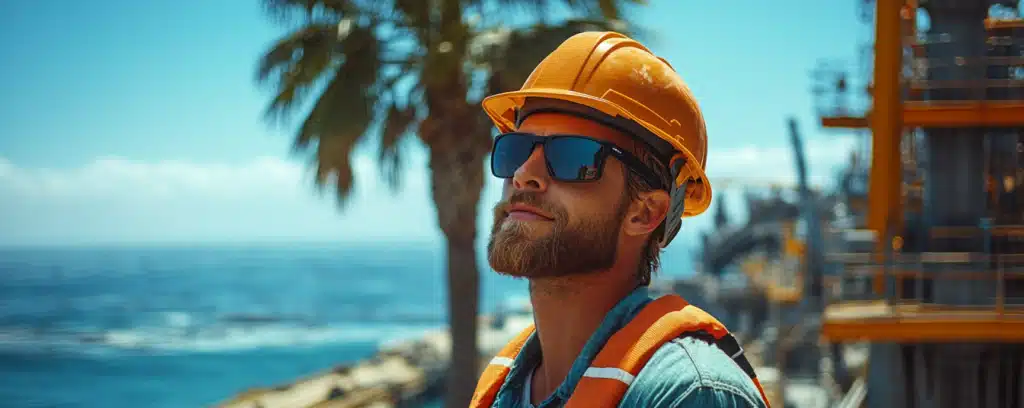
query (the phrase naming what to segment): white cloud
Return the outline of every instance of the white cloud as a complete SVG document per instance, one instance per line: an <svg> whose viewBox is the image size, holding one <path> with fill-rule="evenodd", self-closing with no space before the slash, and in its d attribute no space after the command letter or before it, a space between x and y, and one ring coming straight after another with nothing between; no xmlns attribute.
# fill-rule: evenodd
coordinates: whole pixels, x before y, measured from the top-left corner
<svg viewBox="0 0 1024 408"><path fill-rule="evenodd" d="M264 157L237 164L191 162L174 160L147 162L115 157L98 158L80 167L67 169L27 168L0 157L0 240L0 244L80 243L103 242L293 240L340 240L386 238L420 240L433 238L433 209L427 201L426 179L421 172L411 172L404 180L405 189L395 195L382 187L373 160L358 155L355 160L357 190L345 211L338 211L333 195L316 196L313 189L308 168L301 163L273 157ZM414 157L409 165L418 165Z"/></svg>
<svg viewBox="0 0 1024 408"><path fill-rule="evenodd" d="M725 179L738 181L747 180L752 183L775 182L787 185L795 185L797 176L795 160L791 146L766 146L748 145L738 148L711 150L709 154L707 172L714 186L716 181ZM848 162L850 154L856 143L855 137L836 137L825 140L821 139L804 140L804 148L811 185L830 185L835 175L834 170Z"/></svg>
<svg viewBox="0 0 1024 408"><path fill-rule="evenodd" d="M309 182L305 169L301 164L273 157L261 157L248 162L235 165L219 163L203 163L169 160L149 163L118 157L100 157L79 168L57 170L44 168L34 169L17 167L8 160L0 158L0 186L13 189L16 194L40 198L93 198L117 195L123 198L164 198L187 194L202 194L209 197L237 197L255 194L278 194L299 192L300 186L308 186ZM355 163L360 175L367 175L373 163L361 156Z"/></svg>
<svg viewBox="0 0 1024 408"><path fill-rule="evenodd" d="M743 222L746 218L746 203L741 197L749 186L780 186L788 188L796 188L796 162L790 145L760 146L752 144L735 148L714 149L709 152L707 173L712 182L713 196L711 207L705 213L684 222L684 227L680 234L693 240L697 239L699 231L706 231L713 228L713 218L718 201L724 197L727 211L734 222ZM810 184L815 187L830 187L834 185L837 170L848 163L850 153L855 147L858 140L854 137L833 137L826 139L804 139L804 150Z"/></svg>
<svg viewBox="0 0 1024 408"><path fill-rule="evenodd" d="M313 240L388 239L432 240L439 237L428 187L425 155L415 151L407 164L403 190L396 194L382 186L373 157L357 156L355 160L357 191L346 210L339 212L331 195L315 196L306 165L276 157L263 157L235 164L170 160L147 162L117 157L100 157L78 168L63 169L27 168L0 156L0 244L180 241L228 241L272 239L284 240L305 239ZM789 146L751 147L713 150L709 155L709 174L713 181L724 178L791 183L795 180L795 168ZM832 169L846 161L853 139L834 139L806 143L812 177L821 184L833 176ZM490 226L490 208L500 196L500 182L490 178L480 205L480 227L483 234ZM717 188L719 193L732 188Z"/></svg>
<svg viewBox="0 0 1024 408"><path fill-rule="evenodd" d="M14 168L13 164L8 160L4 158L0 157L0 177L4 177L13 172Z"/></svg>

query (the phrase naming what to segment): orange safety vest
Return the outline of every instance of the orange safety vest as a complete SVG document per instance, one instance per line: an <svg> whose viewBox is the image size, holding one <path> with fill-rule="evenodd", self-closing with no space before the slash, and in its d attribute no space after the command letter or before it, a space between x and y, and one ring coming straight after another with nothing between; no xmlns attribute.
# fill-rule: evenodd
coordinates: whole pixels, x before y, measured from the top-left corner
<svg viewBox="0 0 1024 408"><path fill-rule="evenodd" d="M571 408L612 407L617 406L630 384L654 353L665 343L684 335L710 336L718 347L728 354L752 379L766 405L770 405L752 367L743 354L743 350L725 327L711 315L687 302L677 295L666 295L650 302L625 326L609 339L583 375L565 406ZM502 349L486 368L478 382L470 407L475 408L491 407L511 368L512 363L534 330L534 326L530 325Z"/></svg>

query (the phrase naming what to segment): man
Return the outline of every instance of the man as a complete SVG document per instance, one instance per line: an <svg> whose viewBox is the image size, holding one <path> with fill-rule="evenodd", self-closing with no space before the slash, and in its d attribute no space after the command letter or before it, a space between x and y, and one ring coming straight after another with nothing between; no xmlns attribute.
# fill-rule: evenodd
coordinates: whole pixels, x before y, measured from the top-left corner
<svg viewBox="0 0 1024 408"><path fill-rule="evenodd" d="M494 209L495 220L488 247L488 263L499 273L528 279L535 324L512 341L484 370L471 406L508 408L531 407L767 407L763 392L734 338L713 318L674 295L651 300L646 287L658 263L659 252L677 233L682 218L702 213L710 203L711 189L705 175L706 139L703 118L689 90L670 65L637 42L614 32L588 32L571 37L541 62L520 90L488 97L482 105L502 134L495 139L491 159L492 174L505 180L503 199Z"/></svg>

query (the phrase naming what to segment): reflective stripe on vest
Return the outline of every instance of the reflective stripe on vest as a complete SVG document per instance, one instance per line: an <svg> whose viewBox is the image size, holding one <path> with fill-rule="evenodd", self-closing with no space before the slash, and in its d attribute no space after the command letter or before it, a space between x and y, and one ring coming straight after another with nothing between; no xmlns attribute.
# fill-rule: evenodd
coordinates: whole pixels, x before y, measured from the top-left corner
<svg viewBox="0 0 1024 408"><path fill-rule="evenodd" d="M614 334L606 343L583 375L565 406L570 408L613 407L617 405L636 376L655 352L664 344L676 338L690 335L704 337L728 354L752 380L766 406L770 405L752 367L743 354L743 350L725 327L712 316L675 295L666 295L650 302L624 327ZM506 346L485 369L479 381L470 407L477 408L490 407L508 375L511 364L535 328L531 325Z"/></svg>
<svg viewBox="0 0 1024 408"><path fill-rule="evenodd" d="M469 407L490 407L511 369L512 363L534 331L534 325L531 324L514 338L491 360L482 373Z"/></svg>

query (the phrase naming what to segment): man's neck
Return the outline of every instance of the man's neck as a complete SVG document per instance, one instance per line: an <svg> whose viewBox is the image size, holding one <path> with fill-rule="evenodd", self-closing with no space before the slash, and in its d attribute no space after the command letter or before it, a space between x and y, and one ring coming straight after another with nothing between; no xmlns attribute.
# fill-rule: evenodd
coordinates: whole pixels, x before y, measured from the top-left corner
<svg viewBox="0 0 1024 408"><path fill-rule="evenodd" d="M626 274L603 271L588 274L554 278L533 279L530 283L530 293L537 333L541 348L542 360L534 375L533 394L541 400L552 394L568 375L572 365L592 335L600 325L608 312L634 289L633 279L624 280L618 277Z"/></svg>

